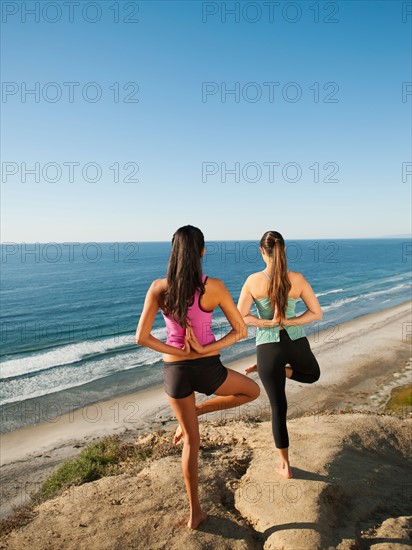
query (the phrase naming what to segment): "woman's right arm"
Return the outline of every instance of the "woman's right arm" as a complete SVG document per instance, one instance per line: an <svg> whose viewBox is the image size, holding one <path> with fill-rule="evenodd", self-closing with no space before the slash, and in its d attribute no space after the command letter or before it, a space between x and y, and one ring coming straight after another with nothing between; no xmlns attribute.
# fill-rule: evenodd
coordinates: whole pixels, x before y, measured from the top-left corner
<svg viewBox="0 0 412 550"><path fill-rule="evenodd" d="M301 290L300 297L307 308L305 312L297 317L285 319L281 319L282 326L296 326L303 325L322 319L323 313L318 300L311 286L302 274L297 272L295 276L296 278L296 283L299 284Z"/></svg>
<svg viewBox="0 0 412 550"><path fill-rule="evenodd" d="M185 345L183 349L168 345L152 336L151 332L154 321L159 308L159 297L162 291L164 291L164 285L162 280L155 280L151 285L146 296L142 313L136 330L135 339L136 344L141 345L162 353L168 354L185 356L190 352L190 348L187 336L185 339Z"/></svg>

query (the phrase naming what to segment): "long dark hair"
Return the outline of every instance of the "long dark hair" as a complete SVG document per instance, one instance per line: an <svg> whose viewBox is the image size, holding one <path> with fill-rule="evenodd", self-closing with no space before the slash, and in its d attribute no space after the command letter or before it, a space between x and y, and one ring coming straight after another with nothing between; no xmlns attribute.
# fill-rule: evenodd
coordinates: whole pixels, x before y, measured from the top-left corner
<svg viewBox="0 0 412 550"><path fill-rule="evenodd" d="M288 295L291 288L291 284L288 275L287 261L285 249L285 242L283 237L278 231L268 231L261 237L260 245L265 251L271 260L269 264L269 274L270 279L269 290L269 298L273 309L276 309L281 316L285 318L288 301Z"/></svg>
<svg viewBox="0 0 412 550"><path fill-rule="evenodd" d="M167 288L164 298L164 312L172 316L179 325L183 327L187 327L187 312L188 308L193 302L196 290L200 290L201 295L204 293L205 289L202 279L202 273L201 252L205 245L203 233L197 228L191 225L180 227L174 234L172 240L172 248L169 260L167 272Z"/></svg>

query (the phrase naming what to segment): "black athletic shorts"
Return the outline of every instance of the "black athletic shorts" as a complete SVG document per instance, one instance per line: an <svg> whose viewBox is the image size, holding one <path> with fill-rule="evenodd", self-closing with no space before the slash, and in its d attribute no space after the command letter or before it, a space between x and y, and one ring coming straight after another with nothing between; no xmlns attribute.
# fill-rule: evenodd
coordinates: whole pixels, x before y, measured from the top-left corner
<svg viewBox="0 0 412 550"><path fill-rule="evenodd" d="M226 379L228 372L225 366L221 363L219 354L195 359L167 362L163 361L164 386L167 394L171 397L176 399L188 397L194 391L208 395L213 394L221 385Z"/></svg>

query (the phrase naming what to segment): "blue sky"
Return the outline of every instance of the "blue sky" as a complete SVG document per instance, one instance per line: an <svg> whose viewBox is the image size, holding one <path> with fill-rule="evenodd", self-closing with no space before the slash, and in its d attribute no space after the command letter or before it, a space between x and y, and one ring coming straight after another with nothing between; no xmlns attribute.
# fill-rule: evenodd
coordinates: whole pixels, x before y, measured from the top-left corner
<svg viewBox="0 0 412 550"><path fill-rule="evenodd" d="M2 108L2 242L169 240L176 227L190 223L201 227L207 239L257 239L267 228L281 231L287 239L376 237L409 233L412 176L401 173L410 170L412 94L402 99L402 82L411 82L411 33L412 5L399 1L273 2L270 14L268 2L241 2L155 1L117 2L112 0L95 2L25 2L37 14L24 13L24 3L3 1ZM216 93L202 96L206 84ZM237 15L224 14L225 7L237 11ZM37 88L38 97L23 91ZM73 22L66 4L73 4ZM239 94L223 94L237 87ZM25 166L39 175L25 174Z"/></svg>

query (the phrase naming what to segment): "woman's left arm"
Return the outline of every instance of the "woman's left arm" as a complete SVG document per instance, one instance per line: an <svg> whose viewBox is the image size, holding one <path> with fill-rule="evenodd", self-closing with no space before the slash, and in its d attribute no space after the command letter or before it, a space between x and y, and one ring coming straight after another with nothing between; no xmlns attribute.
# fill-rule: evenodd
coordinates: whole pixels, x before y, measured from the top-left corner
<svg viewBox="0 0 412 550"><path fill-rule="evenodd" d="M282 326L294 326L307 324L321 319L323 315L321 307L317 298L311 286L302 274L300 274L301 280L301 292L300 297L305 304L307 309L304 313L296 317L288 319L282 319L281 322Z"/></svg>

